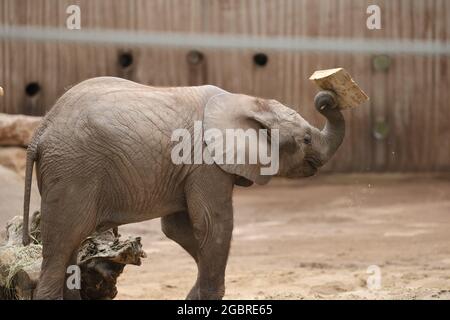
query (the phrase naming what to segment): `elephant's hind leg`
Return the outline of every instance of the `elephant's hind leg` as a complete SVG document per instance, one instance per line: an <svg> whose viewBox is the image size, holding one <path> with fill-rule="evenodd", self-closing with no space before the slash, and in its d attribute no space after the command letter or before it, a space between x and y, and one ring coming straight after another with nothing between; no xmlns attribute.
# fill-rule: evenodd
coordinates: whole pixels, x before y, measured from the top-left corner
<svg viewBox="0 0 450 320"><path fill-rule="evenodd" d="M88 236L93 231L95 215L92 204L88 201L89 197L83 198L84 200L80 202L80 198L64 192L55 192L43 198L41 205L41 235L43 247L43 258L40 277L37 287L34 294L34 299L62 299L65 289L65 281L67 269L70 263L74 263L74 257L82 240Z"/></svg>
<svg viewBox="0 0 450 320"><path fill-rule="evenodd" d="M198 243L195 237L192 225L189 216L188 212L179 212L174 214L168 215L161 218L161 225L163 233L169 238L176 242L189 253L196 262L198 262ZM198 282L197 280L189 293L186 299L198 299Z"/></svg>

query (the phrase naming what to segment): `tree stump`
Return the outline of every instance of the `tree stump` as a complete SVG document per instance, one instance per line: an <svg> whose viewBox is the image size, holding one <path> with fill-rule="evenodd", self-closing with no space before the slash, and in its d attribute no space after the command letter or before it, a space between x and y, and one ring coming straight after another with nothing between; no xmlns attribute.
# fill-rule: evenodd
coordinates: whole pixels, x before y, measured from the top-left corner
<svg viewBox="0 0 450 320"><path fill-rule="evenodd" d="M116 235L112 230L101 233L97 233L84 240L80 247L77 263L81 272L81 286L80 293L83 300L103 299L113 299L117 294L116 283L126 264L140 265L145 254L142 249L141 238L137 237L120 240L120 235ZM15 217L7 223L5 243L0 246L0 299L13 300L31 300L38 281L42 259L42 246L40 241L39 212L35 212L32 218L30 233L33 240L31 244L25 247L22 244L22 217Z"/></svg>

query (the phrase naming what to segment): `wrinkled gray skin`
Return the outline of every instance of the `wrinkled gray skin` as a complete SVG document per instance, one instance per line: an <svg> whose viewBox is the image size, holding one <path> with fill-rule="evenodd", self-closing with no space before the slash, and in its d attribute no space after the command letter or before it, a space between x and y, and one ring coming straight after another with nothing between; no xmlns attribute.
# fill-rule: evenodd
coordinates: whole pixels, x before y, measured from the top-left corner
<svg viewBox="0 0 450 320"><path fill-rule="evenodd" d="M187 128L192 131L194 120L202 120L210 127L278 128L280 132L280 176L293 178L310 176L332 156L342 141L345 129L344 120L336 105L334 97L328 92L320 92L315 100L316 108L329 120L322 131L311 126L299 114L275 101L228 93L211 85L193 87L163 88L145 86L119 78L101 77L82 82L65 93L46 116L28 148L24 211L24 224L28 226L29 197L33 164L36 163L37 179L41 197L43 256L42 270L34 299L80 298L77 291L65 289L66 266L75 264L79 243L92 233L125 224L161 217L162 230L170 238L182 246L196 261L198 268L198 279L186 298L191 299L221 299L225 293L224 277L233 226L232 192L235 184L247 186L255 182L263 185L269 178L257 174L252 168L201 164L175 165L171 160L171 150L175 143L170 140L174 129ZM24 244L29 243L28 230L24 227Z"/></svg>

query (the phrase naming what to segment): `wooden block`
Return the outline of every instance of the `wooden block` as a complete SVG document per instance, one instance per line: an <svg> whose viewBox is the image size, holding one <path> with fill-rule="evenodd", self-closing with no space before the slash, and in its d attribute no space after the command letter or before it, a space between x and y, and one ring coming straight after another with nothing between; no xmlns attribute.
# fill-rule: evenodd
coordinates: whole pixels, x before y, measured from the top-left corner
<svg viewBox="0 0 450 320"><path fill-rule="evenodd" d="M336 93L340 109L354 108L369 100L369 98L359 87L354 81L346 70L342 68L334 68L336 69L331 69L315 71L309 79L314 82L315 82L318 87L324 90L330 90Z"/></svg>

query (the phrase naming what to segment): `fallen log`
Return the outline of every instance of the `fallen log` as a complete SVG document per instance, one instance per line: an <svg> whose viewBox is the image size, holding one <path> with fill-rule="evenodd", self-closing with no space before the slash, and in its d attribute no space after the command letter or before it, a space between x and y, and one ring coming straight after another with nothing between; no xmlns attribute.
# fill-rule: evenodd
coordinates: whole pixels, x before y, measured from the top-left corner
<svg viewBox="0 0 450 320"><path fill-rule="evenodd" d="M142 248L140 237L131 238L124 240L120 240L120 235L115 235L112 229L102 233L95 234L82 242L78 256L78 263L81 273L81 284L80 293L83 300L112 299L117 295L116 281L126 264L140 265L145 254ZM32 218L30 233L33 240L31 244L25 247L21 244L22 234L22 218L16 217L7 223L5 243L0 246L0 299L13 300L25 300L32 299L33 292L37 285L42 259L42 246L40 240L40 214L36 211Z"/></svg>
<svg viewBox="0 0 450 320"><path fill-rule="evenodd" d="M10 114L0 113L0 145L5 146L27 146L31 139L35 130L41 122L42 117L31 116L23 115L14 115Z"/></svg>

